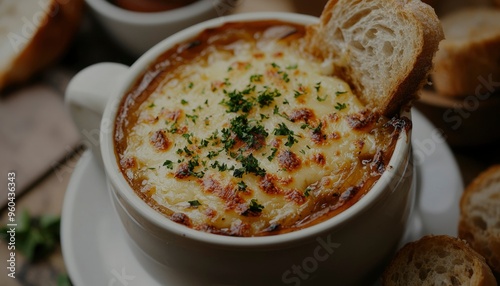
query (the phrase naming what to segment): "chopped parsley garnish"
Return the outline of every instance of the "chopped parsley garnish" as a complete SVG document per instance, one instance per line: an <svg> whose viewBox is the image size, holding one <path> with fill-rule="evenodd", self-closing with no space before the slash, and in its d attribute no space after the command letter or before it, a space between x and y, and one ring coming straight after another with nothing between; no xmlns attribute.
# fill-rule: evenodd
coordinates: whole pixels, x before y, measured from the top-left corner
<svg viewBox="0 0 500 286"><path fill-rule="evenodd" d="M341 103L337 102L337 106L336 104L335 109L340 111L341 110L345 109L347 106L345 103Z"/></svg>
<svg viewBox="0 0 500 286"><path fill-rule="evenodd" d="M204 172L203 171L195 172L194 169L200 165L199 163L199 159L197 156L188 161L188 169L189 175L191 175L198 178L203 178L204 174Z"/></svg>
<svg viewBox="0 0 500 286"><path fill-rule="evenodd" d="M183 99L181 101L182 106L183 105L189 104L187 103L189 102Z"/></svg>
<svg viewBox="0 0 500 286"><path fill-rule="evenodd" d="M255 90L255 86L247 86L244 90L240 91L236 90L231 91L223 90L224 94L230 99L223 99L221 103L222 104L228 107L227 112L236 112L241 111L246 113L250 111L253 107L253 103L249 100L244 97L251 93Z"/></svg>
<svg viewBox="0 0 500 286"><path fill-rule="evenodd" d="M271 154L271 155L266 158L270 161L271 161L273 160L276 154L278 149L276 148L271 148L272 153Z"/></svg>
<svg viewBox="0 0 500 286"><path fill-rule="evenodd" d="M315 88L317 92L319 92L321 88L321 82L317 82L319 83L316 83Z"/></svg>
<svg viewBox="0 0 500 286"><path fill-rule="evenodd" d="M197 115L192 115L186 114L186 117L192 120L192 122L196 124L196 118L197 120L199 116Z"/></svg>
<svg viewBox="0 0 500 286"><path fill-rule="evenodd" d="M152 103L148 106L148 108L152 108L156 106L154 105L156 104Z"/></svg>
<svg viewBox="0 0 500 286"><path fill-rule="evenodd" d="M243 181L241 181L237 183L238 189L238 191L246 191L247 187L246 183Z"/></svg>
<svg viewBox="0 0 500 286"><path fill-rule="evenodd" d="M187 141L189 144L193 144L193 143L190 138L194 136L193 135L192 133L184 133L186 134L182 134L182 138L183 136Z"/></svg>
<svg viewBox="0 0 500 286"><path fill-rule="evenodd" d="M201 203L197 200L191 200L193 201L188 201L188 202L190 205L190 207L197 207L201 205Z"/></svg>
<svg viewBox="0 0 500 286"><path fill-rule="evenodd" d="M312 128L312 132L317 134L321 133L322 126L323 126L322 122L320 122L317 127L316 126L313 130Z"/></svg>
<svg viewBox="0 0 500 286"><path fill-rule="evenodd" d="M227 164L223 163L219 163L219 161L216 161L209 166L213 168L213 169L217 169L221 172L228 170L228 168Z"/></svg>
<svg viewBox="0 0 500 286"><path fill-rule="evenodd" d="M173 122L167 130L169 133L173 134L177 133L179 129L176 126L177 122ZM168 122L164 122L167 124L168 124Z"/></svg>
<svg viewBox="0 0 500 286"><path fill-rule="evenodd" d="M261 213L264 208L264 206L258 203L257 199L252 199L249 205L249 211Z"/></svg>
<svg viewBox="0 0 500 286"><path fill-rule="evenodd" d="M290 121L290 119L285 115L280 113L279 110L278 106L275 106L273 110L273 114L276 115L277 115Z"/></svg>
<svg viewBox="0 0 500 286"><path fill-rule="evenodd" d="M285 146L290 147L295 143L299 141L293 136L295 136L294 131L290 130L284 123L280 123L277 128L274 129L273 133L274 135L283 136L287 136L287 143L285 143Z"/></svg>
<svg viewBox="0 0 500 286"><path fill-rule="evenodd" d="M294 65L290 65L285 68L289 70L297 69L298 65L296 64L292 64Z"/></svg>
<svg viewBox="0 0 500 286"><path fill-rule="evenodd" d="M221 151L209 151L208 155L206 156L210 159L212 159L216 157L220 154Z"/></svg>
<svg viewBox="0 0 500 286"><path fill-rule="evenodd" d="M294 98L296 98L300 97L300 96L305 94L305 92L297 90L294 90Z"/></svg>
<svg viewBox="0 0 500 286"><path fill-rule="evenodd" d="M200 148L207 147L209 142L207 140L203 139L202 139L200 143Z"/></svg>
<svg viewBox="0 0 500 286"><path fill-rule="evenodd" d="M255 121L250 121L245 115L241 115L232 119L230 123L231 123L230 131L235 134L237 138L244 142L250 148L261 149L261 140L258 140L268 136L268 132L265 130L264 126L257 123L251 124ZM235 144L233 142L227 146L225 144L225 149L228 150ZM223 142L227 140L230 136L223 136ZM229 145L231 146L226 149Z"/></svg>
<svg viewBox="0 0 500 286"><path fill-rule="evenodd" d="M189 150L187 146L185 147L184 147L183 151L185 152L187 156L189 156L193 155L193 151Z"/></svg>
<svg viewBox="0 0 500 286"><path fill-rule="evenodd" d="M309 197L310 193L312 190L312 188L308 187L307 187L304 192L304 196L307 197Z"/></svg>
<svg viewBox="0 0 500 286"><path fill-rule="evenodd" d="M260 82L262 79L263 75L261 74L253 74L255 75L251 75L250 78L250 82Z"/></svg>
<svg viewBox="0 0 500 286"><path fill-rule="evenodd" d="M282 78L287 84L290 80L288 74L289 73L283 72L278 72L282 74Z"/></svg>
<svg viewBox="0 0 500 286"><path fill-rule="evenodd" d="M273 62L272 64L271 62L271 66L275 68L278 68L279 70L280 66Z"/></svg>
<svg viewBox="0 0 500 286"><path fill-rule="evenodd" d="M265 106L269 106L274 100L275 97L280 97L281 95L281 93L276 89L275 89L272 91L268 90L270 89L266 89L264 90L259 92L257 99L257 102L261 108Z"/></svg>
<svg viewBox="0 0 500 286"><path fill-rule="evenodd" d="M326 100L328 96L328 94L327 93L324 97L320 97L318 94L316 98L319 102L322 102Z"/></svg>
<svg viewBox="0 0 500 286"><path fill-rule="evenodd" d="M344 94L348 92L346 91L337 91L336 94L338 96L342 94Z"/></svg>
<svg viewBox="0 0 500 286"><path fill-rule="evenodd" d="M231 133L229 129L225 128L221 130L222 135L221 142L222 143L224 144L224 148L226 151L232 148L235 143L235 141L232 137L231 139Z"/></svg>
<svg viewBox="0 0 500 286"><path fill-rule="evenodd" d="M163 164L163 166L167 167L169 169L173 169L173 162L170 160L166 160Z"/></svg>
<svg viewBox="0 0 500 286"><path fill-rule="evenodd" d="M188 88L191 89L194 87L194 83L192 82L191 81L188 85Z"/></svg>
<svg viewBox="0 0 500 286"><path fill-rule="evenodd" d="M263 176L266 174L266 170L260 167L259 164L258 160L251 154L247 156L246 157L242 156L241 161L242 167L234 170L233 175L235 177L241 178L245 172L247 175L248 173L252 173L258 176Z"/></svg>

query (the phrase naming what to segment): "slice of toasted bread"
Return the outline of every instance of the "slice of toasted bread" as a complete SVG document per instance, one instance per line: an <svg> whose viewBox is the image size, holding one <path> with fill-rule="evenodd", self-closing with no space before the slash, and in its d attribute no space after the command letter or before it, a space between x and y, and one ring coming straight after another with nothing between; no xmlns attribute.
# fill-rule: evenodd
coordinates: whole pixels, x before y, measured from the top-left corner
<svg viewBox="0 0 500 286"><path fill-rule="evenodd" d="M497 274L500 274L500 165L495 165L479 175L466 189L463 194L461 199L460 206L461 212L459 226L459 237L467 240L474 249L486 258L487 262Z"/></svg>
<svg viewBox="0 0 500 286"><path fill-rule="evenodd" d="M476 8L467 8L447 15L442 18L442 23L446 38L440 45L434 61L435 68L432 74L432 78L436 91L442 95L453 96L466 96L481 93L491 92L493 87L499 88L500 76L500 9L478 7ZM490 86L482 86L486 80L494 83ZM483 76L483 82L479 78Z"/></svg>
<svg viewBox="0 0 500 286"><path fill-rule="evenodd" d="M419 0L368 0L364 1L340 0L330 0L325 7L318 25L311 26L308 30L308 50L315 55L330 61L334 68L332 73L348 81L361 100L371 109L386 115L391 115L399 111L401 107L412 100L425 81L432 66L432 59L443 36L442 29L433 8Z"/></svg>
<svg viewBox="0 0 500 286"><path fill-rule="evenodd" d="M385 271L382 278L382 285L387 286L422 286L445 285L493 286L497 284L494 276L483 258L462 240L448 236L443 235L439 236L426 236L415 242L412 242L406 245L399 251Z"/></svg>
<svg viewBox="0 0 500 286"><path fill-rule="evenodd" d="M38 1L2 0L0 6L0 90L9 85L20 83L28 79L34 74L53 62L64 52L78 28L83 11L84 0L50 0Z"/></svg>

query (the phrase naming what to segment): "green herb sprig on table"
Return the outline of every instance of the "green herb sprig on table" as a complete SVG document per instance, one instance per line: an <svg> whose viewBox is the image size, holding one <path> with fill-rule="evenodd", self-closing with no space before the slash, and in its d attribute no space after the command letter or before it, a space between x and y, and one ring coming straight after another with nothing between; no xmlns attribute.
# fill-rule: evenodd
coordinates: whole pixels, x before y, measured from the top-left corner
<svg viewBox="0 0 500 286"><path fill-rule="evenodd" d="M16 242L15 246L17 251L24 255L28 261L35 262L43 259L49 256L57 247L60 241L60 217L52 215L44 215L37 217L31 217L28 211L23 211L18 215L17 222L17 226L15 231L16 237ZM0 229L0 238L8 242L10 238L9 231L11 227L5 226Z"/></svg>

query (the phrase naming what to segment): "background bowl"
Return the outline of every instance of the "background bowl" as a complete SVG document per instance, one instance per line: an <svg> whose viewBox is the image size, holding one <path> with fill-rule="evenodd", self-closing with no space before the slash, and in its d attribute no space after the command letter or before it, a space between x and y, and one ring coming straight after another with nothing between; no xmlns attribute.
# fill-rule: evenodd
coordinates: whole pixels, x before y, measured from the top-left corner
<svg viewBox="0 0 500 286"><path fill-rule="evenodd" d="M97 19L114 40L125 50L135 56L139 56L160 41L178 31L195 24L211 18L222 16L229 11L233 6L226 4L224 0L199 0L191 4L171 10L160 12L136 12L123 9L105 0L86 0L86 2L96 16Z"/></svg>

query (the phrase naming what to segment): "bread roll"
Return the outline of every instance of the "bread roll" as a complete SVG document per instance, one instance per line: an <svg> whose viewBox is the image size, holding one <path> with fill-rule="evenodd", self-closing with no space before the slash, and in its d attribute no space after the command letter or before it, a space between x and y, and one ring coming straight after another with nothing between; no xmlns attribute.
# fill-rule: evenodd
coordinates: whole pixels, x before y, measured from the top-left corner
<svg viewBox="0 0 500 286"><path fill-rule="evenodd" d="M404 246L397 254L385 271L382 278L382 286L425 286L444 285L493 286L497 285L495 278L483 257L476 252L462 240L453 237L441 235L443 236L426 236L415 242L410 243Z"/></svg>
<svg viewBox="0 0 500 286"><path fill-rule="evenodd" d="M64 52L78 28L83 11L83 0L2 0L0 4L0 55L0 90L10 85L24 82L37 72L54 62Z"/></svg>
<svg viewBox="0 0 500 286"><path fill-rule="evenodd" d="M459 237L467 240L472 247L478 252L485 257L487 262L496 273L500 275L500 165L495 165L479 175L466 189L461 197L460 208L461 212L459 226Z"/></svg>
<svg viewBox="0 0 500 286"><path fill-rule="evenodd" d="M435 68L432 77L435 89L440 94L448 96L463 96L484 94L500 87L500 10L491 8L481 7L483 8L468 8L448 15L442 18L442 23L446 39L440 45L434 61Z"/></svg>

